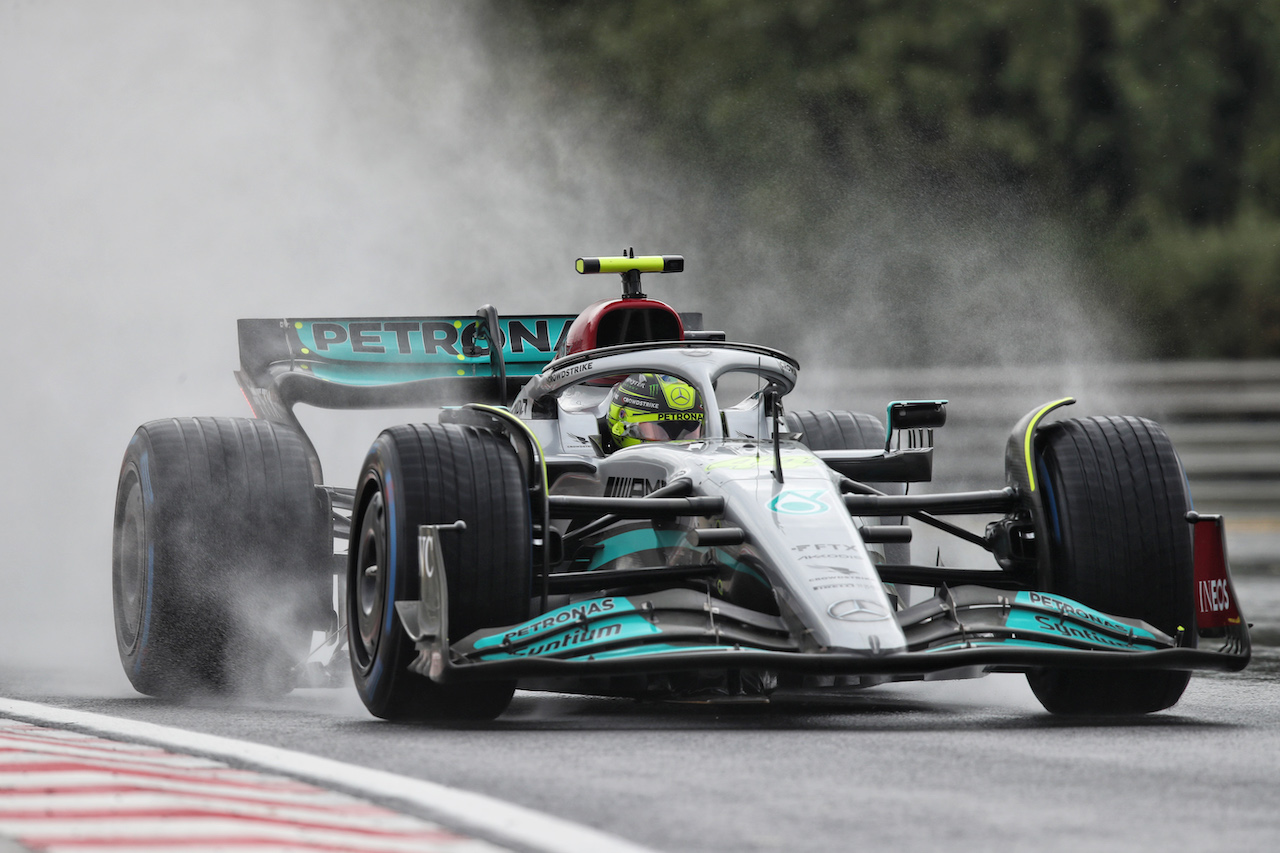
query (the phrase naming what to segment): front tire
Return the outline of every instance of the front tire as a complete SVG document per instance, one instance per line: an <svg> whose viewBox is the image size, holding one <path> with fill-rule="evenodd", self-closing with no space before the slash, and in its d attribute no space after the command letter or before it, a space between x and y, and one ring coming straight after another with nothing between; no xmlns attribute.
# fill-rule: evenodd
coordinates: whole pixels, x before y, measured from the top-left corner
<svg viewBox="0 0 1280 853"><path fill-rule="evenodd" d="M493 719L509 705L515 686L511 681L486 681L440 684L407 669L419 654L395 613L394 602L419 598L418 526L464 520L467 529L442 533L440 541L446 571L449 634L454 641L480 628L514 624L529 616L532 533L529 498L523 470L512 446L495 433L468 426L425 424L398 426L382 432L367 455L357 493L348 561L347 618L351 666L357 691L372 715L389 720Z"/></svg>
<svg viewBox="0 0 1280 853"><path fill-rule="evenodd" d="M1184 517L1190 508L1184 472L1168 436L1158 424L1133 416L1064 420L1044 428L1037 478L1042 484L1048 525L1049 573L1040 579L1043 589L1067 596L1104 612L1143 619L1171 636L1182 632L1184 645L1194 645L1196 637L1191 529ZM1189 681L1189 672L1171 671L1045 669L1027 674L1029 683L1045 709L1057 714L1143 714L1169 708L1179 700Z"/></svg>
<svg viewBox="0 0 1280 853"><path fill-rule="evenodd" d="M128 679L143 694L180 698L196 693L283 692L293 687L294 667L306 656L313 628L324 628L329 617L332 541L325 507L316 492L303 439L294 430L259 420L220 418L185 418L150 422L138 428L125 453L118 484L113 541L113 606L118 650Z"/></svg>
<svg viewBox="0 0 1280 853"><path fill-rule="evenodd" d="M786 418L789 427L802 434L800 440L811 450L834 450L875 449L884 447L885 431L883 424L874 416L866 413L842 411L800 411L787 411Z"/></svg>

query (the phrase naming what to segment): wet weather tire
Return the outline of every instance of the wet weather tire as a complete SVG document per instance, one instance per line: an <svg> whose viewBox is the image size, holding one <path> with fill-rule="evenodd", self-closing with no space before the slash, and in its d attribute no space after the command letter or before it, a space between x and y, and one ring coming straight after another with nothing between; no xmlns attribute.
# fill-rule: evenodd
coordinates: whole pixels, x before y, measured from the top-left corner
<svg viewBox="0 0 1280 853"><path fill-rule="evenodd" d="M127 677L140 693L181 698L195 693L282 692L293 687L293 669L306 655L313 628L323 628L330 617L332 541L326 503L316 494L303 438L294 430L259 420L219 418L185 418L150 422L138 428L126 451L118 483L113 542L113 606L118 648Z"/></svg>
<svg viewBox="0 0 1280 853"><path fill-rule="evenodd" d="M348 557L347 618L351 667L358 692L372 715L389 720L478 720L496 718L508 706L516 685L509 681L470 681L440 684L408 669L419 654L395 612L394 601L416 601L419 595L418 526L465 521L466 530L441 532L440 545L446 572L449 638L454 642L481 628L515 624L529 616L532 533L529 500L524 473L513 447L496 433L460 425L401 425L382 432L368 453L359 484Z"/></svg>
<svg viewBox="0 0 1280 853"><path fill-rule="evenodd" d="M1166 432L1154 422L1134 417L1097 417L1062 421L1044 428L1037 477L1042 482L1049 537L1049 568L1041 587L1111 614L1140 618L1172 636L1184 627L1183 645L1194 645L1196 635L1191 530L1184 517L1190 507L1183 470ZM1170 707L1179 700L1189 680L1188 672L1047 669L1027 674L1032 690L1046 709L1057 714L1142 714Z"/></svg>
<svg viewBox="0 0 1280 853"><path fill-rule="evenodd" d="M885 431L883 424L874 416L866 413L841 411L802 411L789 411L786 415L787 422L792 431L802 433L801 441L811 450L833 450L878 449L884 447Z"/></svg>

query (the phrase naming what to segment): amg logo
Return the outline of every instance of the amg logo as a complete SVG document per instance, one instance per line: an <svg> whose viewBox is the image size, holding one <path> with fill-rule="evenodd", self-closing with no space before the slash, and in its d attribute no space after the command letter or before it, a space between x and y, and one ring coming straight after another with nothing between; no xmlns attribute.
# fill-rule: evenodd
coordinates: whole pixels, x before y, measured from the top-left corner
<svg viewBox="0 0 1280 853"><path fill-rule="evenodd" d="M605 497L643 497L666 485L666 480L651 481L641 478L609 477L606 483Z"/></svg>
<svg viewBox="0 0 1280 853"><path fill-rule="evenodd" d="M1231 599L1226 579L1216 579L1218 580L1199 581L1197 585L1198 589L1198 607L1201 612L1219 612L1227 610L1231 607Z"/></svg>

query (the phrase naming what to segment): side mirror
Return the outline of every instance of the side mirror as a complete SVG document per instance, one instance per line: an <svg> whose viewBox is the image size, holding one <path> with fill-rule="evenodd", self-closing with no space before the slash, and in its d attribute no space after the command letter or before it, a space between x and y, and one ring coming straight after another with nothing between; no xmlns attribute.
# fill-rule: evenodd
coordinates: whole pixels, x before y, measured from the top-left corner
<svg viewBox="0 0 1280 853"><path fill-rule="evenodd" d="M887 416L888 424L886 434L885 451L889 452L891 448L891 440L895 431L904 430L926 430L944 426L947 418L946 407L948 400L936 400L934 401L894 401L887 406Z"/></svg>

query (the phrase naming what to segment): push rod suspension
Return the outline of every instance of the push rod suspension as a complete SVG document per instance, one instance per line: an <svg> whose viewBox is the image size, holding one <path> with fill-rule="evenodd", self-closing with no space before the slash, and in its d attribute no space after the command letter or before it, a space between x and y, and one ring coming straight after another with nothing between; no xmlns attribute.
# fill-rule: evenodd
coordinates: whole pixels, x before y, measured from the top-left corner
<svg viewBox="0 0 1280 853"><path fill-rule="evenodd" d="M953 515L991 513L1005 513L1017 508L1016 491L1011 487L995 490L916 495L844 494L844 501L850 512L856 515L898 515L925 512L940 515Z"/></svg>

